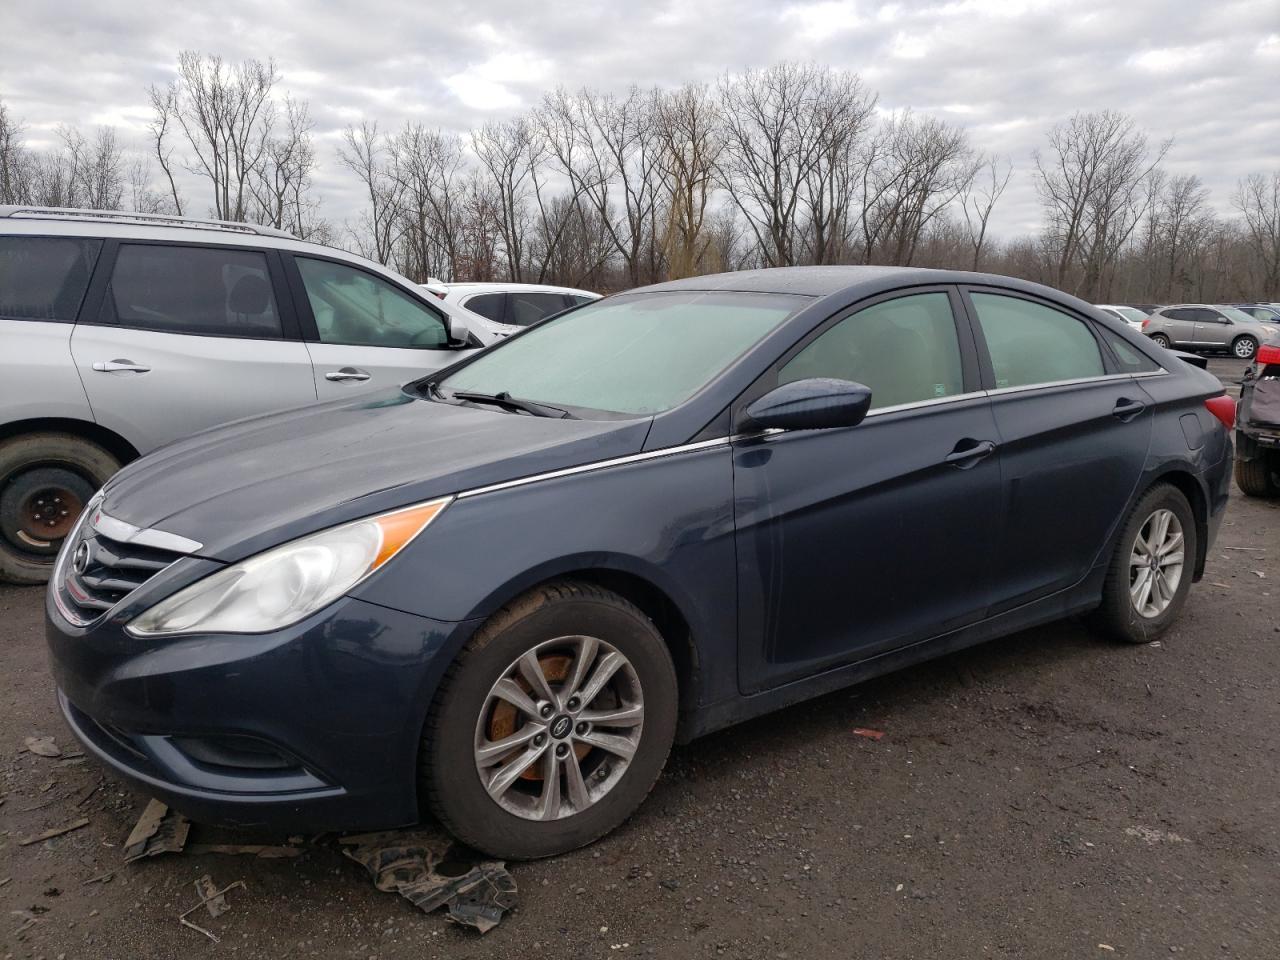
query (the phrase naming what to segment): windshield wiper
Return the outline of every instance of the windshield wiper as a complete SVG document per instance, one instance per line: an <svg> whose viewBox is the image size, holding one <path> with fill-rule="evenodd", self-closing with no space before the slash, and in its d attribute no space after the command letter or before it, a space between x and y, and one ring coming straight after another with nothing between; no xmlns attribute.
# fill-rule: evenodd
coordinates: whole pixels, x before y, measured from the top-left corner
<svg viewBox="0 0 1280 960"><path fill-rule="evenodd" d="M508 391L501 391L493 394L465 391L455 391L447 395L440 394L448 399L463 400L475 403L489 403L509 410L525 412L535 416L555 418L576 418L567 411L557 407L512 397Z"/></svg>

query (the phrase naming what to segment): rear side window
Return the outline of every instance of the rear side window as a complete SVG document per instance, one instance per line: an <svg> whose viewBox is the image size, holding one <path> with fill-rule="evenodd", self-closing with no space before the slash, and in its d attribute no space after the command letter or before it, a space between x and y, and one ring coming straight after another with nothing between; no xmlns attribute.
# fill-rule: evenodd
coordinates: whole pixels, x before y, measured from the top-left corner
<svg viewBox="0 0 1280 960"><path fill-rule="evenodd" d="M442 318L424 305L386 281L362 270L335 262L299 257L296 260L314 317L320 341L326 343L404 348L444 348L448 346L448 332Z"/></svg>
<svg viewBox="0 0 1280 960"><path fill-rule="evenodd" d="M1048 383L1102 376L1105 371L1098 343L1083 321L1050 307L1019 298L996 294L973 292L971 296L990 356L997 389Z"/></svg>
<svg viewBox="0 0 1280 960"><path fill-rule="evenodd" d="M472 311L494 322L503 322L505 293L492 293L473 296L462 305L467 309Z"/></svg>
<svg viewBox="0 0 1280 960"><path fill-rule="evenodd" d="M10 236L0 238L0 319L75 321L101 246L101 241L92 239Z"/></svg>
<svg viewBox="0 0 1280 960"><path fill-rule="evenodd" d="M1154 372L1162 369L1158 364L1135 347L1118 334L1101 326L1098 331L1111 348L1116 357L1122 372L1133 373Z"/></svg>
<svg viewBox="0 0 1280 960"><path fill-rule="evenodd" d="M850 380L872 388L872 409L952 396L963 392L963 373L957 334L948 296L942 291L911 295L875 304L841 320L797 353L779 372L779 384L817 377Z"/></svg>
<svg viewBox="0 0 1280 960"><path fill-rule="evenodd" d="M550 293L523 293L511 292L509 296L507 323L520 326L528 326L550 316L564 311L567 307L566 299L562 294Z"/></svg>
<svg viewBox="0 0 1280 960"><path fill-rule="evenodd" d="M282 330L265 255L259 251L180 246L125 244L120 246L104 306L104 322L170 333L251 338L282 338Z"/></svg>

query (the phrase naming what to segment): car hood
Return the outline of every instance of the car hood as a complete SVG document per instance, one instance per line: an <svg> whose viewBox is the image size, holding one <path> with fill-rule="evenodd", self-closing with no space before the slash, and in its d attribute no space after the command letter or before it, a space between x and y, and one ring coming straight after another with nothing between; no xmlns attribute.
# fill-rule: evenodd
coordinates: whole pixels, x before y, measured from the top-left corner
<svg viewBox="0 0 1280 960"><path fill-rule="evenodd" d="M106 485L102 509L113 517L144 528L156 528L201 542L200 556L231 562L289 539L342 522L472 488L640 452L650 420L604 421L543 418L426 400L395 390L234 422L160 448L122 471Z"/></svg>

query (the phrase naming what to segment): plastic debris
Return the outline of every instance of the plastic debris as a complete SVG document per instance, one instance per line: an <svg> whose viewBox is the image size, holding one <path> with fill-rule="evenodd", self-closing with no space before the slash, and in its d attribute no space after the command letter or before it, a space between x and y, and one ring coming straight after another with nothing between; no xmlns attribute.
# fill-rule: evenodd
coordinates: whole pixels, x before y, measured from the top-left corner
<svg viewBox="0 0 1280 960"><path fill-rule="evenodd" d="M27 737L24 742L26 749L33 754L48 758L56 758L62 756L62 752L51 735L42 737Z"/></svg>
<svg viewBox="0 0 1280 960"><path fill-rule="evenodd" d="M27 846L77 830L87 826L90 822L88 818L80 818L68 824L48 830L38 835L18 841L20 846Z"/></svg>
<svg viewBox="0 0 1280 960"><path fill-rule="evenodd" d="M429 913L442 906L447 906L449 919L484 933L496 926L516 902L517 886L503 862L479 859L458 846L443 831L418 830L385 832L343 837L339 839L344 855L366 867L378 889L403 896L424 912Z"/></svg>
<svg viewBox="0 0 1280 960"><path fill-rule="evenodd" d="M879 741L885 735L883 731L867 728L860 728L854 728L852 732L856 735L862 737L875 741Z"/></svg>
<svg viewBox="0 0 1280 960"><path fill-rule="evenodd" d="M153 798L144 810L125 843L123 854L126 863L142 858L169 852L177 853L183 851L190 828L190 822L180 814L170 810L165 804Z"/></svg>
<svg viewBox="0 0 1280 960"><path fill-rule="evenodd" d="M196 894L203 898L206 907L211 917L215 919L230 909L223 893L218 891L210 876L206 874L195 881Z"/></svg>
<svg viewBox="0 0 1280 960"><path fill-rule="evenodd" d="M187 919L193 913L197 911L202 907L220 903L220 907L210 907L210 912L215 918L230 909L230 905L225 902L225 894L236 887L247 889L243 881L238 880L220 889L210 889L206 892L201 885L207 882L209 888L213 887L211 879L205 876L196 881L197 892L201 894L201 900L194 906L180 914L178 919L181 924L194 930L204 935L215 943L219 943L220 939L217 935Z"/></svg>

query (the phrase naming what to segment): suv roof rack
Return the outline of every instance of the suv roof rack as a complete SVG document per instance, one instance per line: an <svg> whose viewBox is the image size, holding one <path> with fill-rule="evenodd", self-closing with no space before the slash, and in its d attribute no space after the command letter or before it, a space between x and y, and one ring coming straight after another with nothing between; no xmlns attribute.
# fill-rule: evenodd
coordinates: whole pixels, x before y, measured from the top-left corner
<svg viewBox="0 0 1280 960"><path fill-rule="evenodd" d="M216 230L292 239L299 239L286 231L268 226L242 222L187 217L164 214L151 214L120 211L12 205L0 205L0 218L94 222L130 223L142 225L177 227L193 229Z"/></svg>

